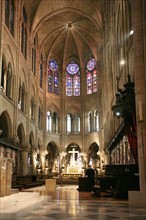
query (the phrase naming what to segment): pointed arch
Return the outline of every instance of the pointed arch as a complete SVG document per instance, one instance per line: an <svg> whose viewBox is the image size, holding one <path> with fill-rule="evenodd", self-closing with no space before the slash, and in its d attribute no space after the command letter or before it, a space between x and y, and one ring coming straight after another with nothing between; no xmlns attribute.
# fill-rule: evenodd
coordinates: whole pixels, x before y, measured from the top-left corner
<svg viewBox="0 0 146 220"><path fill-rule="evenodd" d="M71 61L67 66L66 69L66 96L80 96L80 70L79 66L75 61Z"/></svg>
<svg viewBox="0 0 146 220"><path fill-rule="evenodd" d="M94 57L91 57L88 61L86 65L86 73L87 89L87 95L97 92L97 72L96 65L96 61Z"/></svg>
<svg viewBox="0 0 146 220"><path fill-rule="evenodd" d="M0 116L0 130L2 131L1 136L1 138L11 138L12 136L12 125L9 115L7 111L4 111Z"/></svg>
<svg viewBox="0 0 146 220"><path fill-rule="evenodd" d="M25 134L24 127L22 123L21 122L18 126L17 130L17 134L19 141L20 146L21 146L22 148L25 143Z"/></svg>

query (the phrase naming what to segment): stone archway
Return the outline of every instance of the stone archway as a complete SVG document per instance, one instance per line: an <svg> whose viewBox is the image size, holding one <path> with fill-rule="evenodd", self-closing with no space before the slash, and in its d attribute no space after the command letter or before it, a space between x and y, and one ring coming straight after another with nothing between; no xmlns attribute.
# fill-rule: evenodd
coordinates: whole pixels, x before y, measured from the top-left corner
<svg viewBox="0 0 146 220"><path fill-rule="evenodd" d="M17 131L17 136L18 136L20 148L21 147L24 145L25 141L25 133L24 128L22 124L19 124Z"/></svg>
<svg viewBox="0 0 146 220"><path fill-rule="evenodd" d="M1 130L0 134L0 138L4 138L7 139L11 137L12 136L11 132L12 134L11 123L8 113L5 111L0 115L0 132Z"/></svg>
<svg viewBox="0 0 146 220"><path fill-rule="evenodd" d="M46 171L44 172L46 172L50 175L52 175L52 172L55 173L60 171L57 171L58 166L57 163L57 159L59 155L59 153L58 148L54 142L50 142L49 144L48 142L47 149L47 154L45 160L45 167Z"/></svg>
<svg viewBox="0 0 146 220"><path fill-rule="evenodd" d="M100 156L98 155L99 149L99 147L97 143L95 142L94 142L89 146L88 155L88 164L92 165L94 168L100 168Z"/></svg>
<svg viewBox="0 0 146 220"><path fill-rule="evenodd" d="M10 118L7 112L5 110L0 116L0 197L1 197L12 194L11 193L12 174L12 162L14 162L14 160L13 156L15 153L15 151L13 147L12 140L11 135L12 137L12 132L11 127L12 129Z"/></svg>
<svg viewBox="0 0 146 220"><path fill-rule="evenodd" d="M22 123L20 124L19 125L17 129L17 134L19 142L19 146L22 151L17 153L16 158L17 156L16 161L15 169L16 173L19 173L20 175L26 173L23 169L24 169L24 166L22 165L26 164L26 161L23 161L27 159L22 156L24 150L25 142L25 133L24 128Z"/></svg>
<svg viewBox="0 0 146 220"><path fill-rule="evenodd" d="M82 174L83 172L83 165L84 159L81 153L81 148L79 147L80 146L74 143L71 143L66 149L66 165L65 170L66 168L65 172L68 174Z"/></svg>
<svg viewBox="0 0 146 220"><path fill-rule="evenodd" d="M29 135L29 148L30 146L28 153L28 157L27 161L28 165L27 163L28 170L28 174L36 174L36 164L37 160L36 159L36 155L37 153L35 148L34 147L34 135L32 131L31 131Z"/></svg>
<svg viewBox="0 0 146 220"><path fill-rule="evenodd" d="M69 162L70 161L72 156L73 156L75 161L77 160L78 156L78 155L81 151L80 147L78 147L80 146L74 143L72 143L69 145L68 146L66 149L66 160L68 164Z"/></svg>
<svg viewBox="0 0 146 220"><path fill-rule="evenodd" d="M38 143L36 151L36 161L37 159L36 163L37 161L36 166L36 170L38 175L43 174L44 168L45 170L44 164L45 166L45 156L46 155L42 154L42 146L41 141L42 140L38 139Z"/></svg>

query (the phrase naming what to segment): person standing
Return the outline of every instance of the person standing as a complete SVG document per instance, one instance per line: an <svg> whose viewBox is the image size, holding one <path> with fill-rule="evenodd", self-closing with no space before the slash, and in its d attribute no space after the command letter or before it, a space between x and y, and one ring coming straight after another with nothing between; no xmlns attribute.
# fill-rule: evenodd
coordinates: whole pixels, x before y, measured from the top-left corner
<svg viewBox="0 0 146 220"><path fill-rule="evenodd" d="M86 171L85 175L87 176L88 182L90 186L91 191L93 191L93 187L95 184L95 170L90 166L92 165L89 165Z"/></svg>

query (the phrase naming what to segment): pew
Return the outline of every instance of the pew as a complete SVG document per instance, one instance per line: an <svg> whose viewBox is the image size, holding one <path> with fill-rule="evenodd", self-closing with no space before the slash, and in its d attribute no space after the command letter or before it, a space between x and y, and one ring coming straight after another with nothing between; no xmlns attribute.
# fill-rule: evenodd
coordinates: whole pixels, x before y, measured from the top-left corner
<svg viewBox="0 0 146 220"><path fill-rule="evenodd" d="M25 189L34 187L41 186L44 184L44 180L40 181L40 179L38 182L37 176L33 175L28 175L24 176L17 176L14 178L12 178L12 188L14 188Z"/></svg>

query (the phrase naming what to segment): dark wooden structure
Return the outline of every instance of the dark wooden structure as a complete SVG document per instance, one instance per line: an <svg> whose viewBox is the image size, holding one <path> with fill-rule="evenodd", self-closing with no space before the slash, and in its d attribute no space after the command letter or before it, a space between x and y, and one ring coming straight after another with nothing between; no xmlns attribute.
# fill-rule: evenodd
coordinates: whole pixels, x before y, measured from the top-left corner
<svg viewBox="0 0 146 220"><path fill-rule="evenodd" d="M87 177L79 177L78 180L78 186L79 186L78 190L80 191L87 192L91 192L91 184L89 182Z"/></svg>
<svg viewBox="0 0 146 220"><path fill-rule="evenodd" d="M101 192L103 192L108 193L106 194L115 198L128 198L128 191L138 190L136 191L140 191L139 180L138 165L128 164L130 165L106 165L105 168L105 176L102 176L96 177L96 180L99 184L101 188Z"/></svg>
<svg viewBox="0 0 146 220"><path fill-rule="evenodd" d="M104 194L105 196L109 196L115 198L128 199L128 191L134 190L140 191L139 180L138 166L136 165L131 164L127 165L106 165L105 168L105 175L103 176L96 176L95 179L96 177L95 191L97 192L97 196L100 196L100 192ZM79 189L77 190L87 192L91 192L91 188L87 178L85 177L79 177L78 181Z"/></svg>
<svg viewBox="0 0 146 220"><path fill-rule="evenodd" d="M12 188L17 188L21 190L21 189L25 189L34 187L41 186L44 184L44 179L37 179L39 178L35 175L27 175L25 176L17 176L12 178Z"/></svg>

